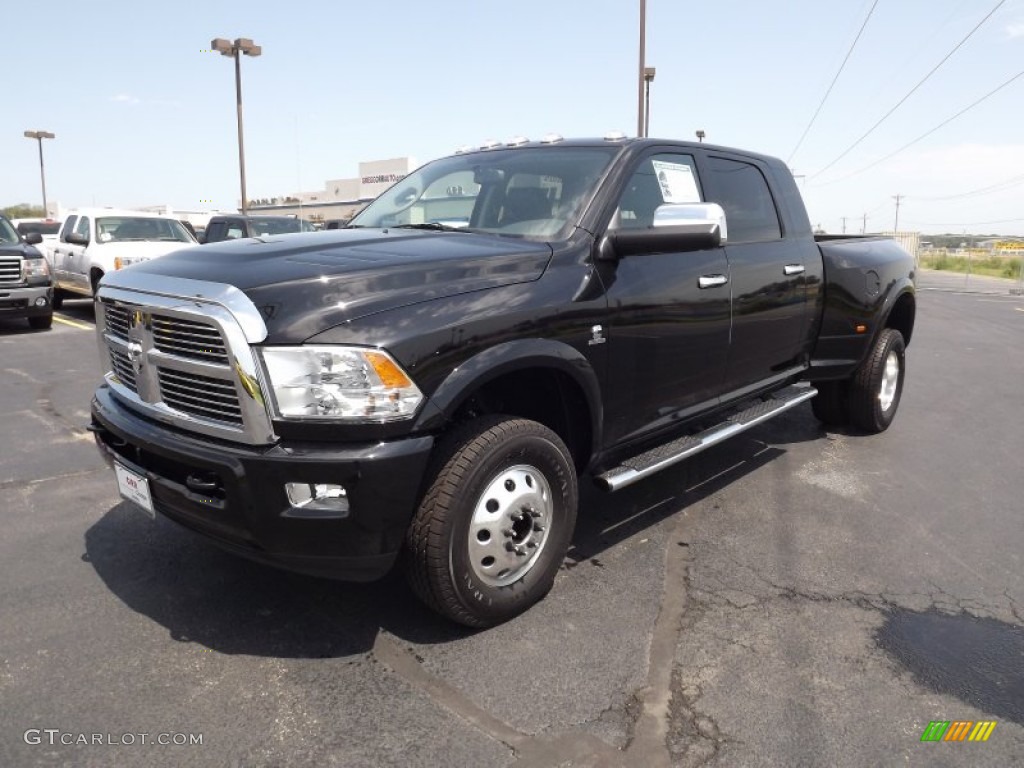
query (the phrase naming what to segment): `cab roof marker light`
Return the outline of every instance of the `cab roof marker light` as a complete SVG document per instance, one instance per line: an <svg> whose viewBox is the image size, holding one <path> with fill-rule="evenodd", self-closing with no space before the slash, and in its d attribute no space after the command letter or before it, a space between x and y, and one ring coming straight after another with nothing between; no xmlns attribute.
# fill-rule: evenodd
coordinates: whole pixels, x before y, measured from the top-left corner
<svg viewBox="0 0 1024 768"><path fill-rule="evenodd" d="M615 130L616 131L609 131L603 136L604 140L611 141L617 141L622 140L626 138L626 134L624 132Z"/></svg>
<svg viewBox="0 0 1024 768"><path fill-rule="evenodd" d="M484 150L492 149L498 147L502 146L501 142L493 139L490 139L485 141L480 145L479 149Z"/></svg>
<svg viewBox="0 0 1024 768"><path fill-rule="evenodd" d="M462 145L455 150L456 155L462 154L473 151L473 147L469 145Z"/></svg>
<svg viewBox="0 0 1024 768"><path fill-rule="evenodd" d="M509 147L516 147L524 145L529 143L529 139L524 136L518 135L510 139L505 142L505 145Z"/></svg>
<svg viewBox="0 0 1024 768"><path fill-rule="evenodd" d="M554 133L549 133L540 138L540 143L545 144L550 144L559 142L563 140L563 138L560 134Z"/></svg>

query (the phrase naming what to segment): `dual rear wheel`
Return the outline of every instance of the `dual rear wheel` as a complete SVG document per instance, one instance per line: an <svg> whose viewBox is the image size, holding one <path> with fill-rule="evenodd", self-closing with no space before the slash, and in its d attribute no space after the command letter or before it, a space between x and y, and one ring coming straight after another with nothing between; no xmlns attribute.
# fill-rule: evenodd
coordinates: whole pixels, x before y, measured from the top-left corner
<svg viewBox="0 0 1024 768"><path fill-rule="evenodd" d="M826 425L837 426L851 425L868 433L879 433L887 429L895 417L901 397L905 374L905 342L899 330L887 328L880 333L867 357L850 379L817 383L818 394L811 401L814 415Z"/></svg>

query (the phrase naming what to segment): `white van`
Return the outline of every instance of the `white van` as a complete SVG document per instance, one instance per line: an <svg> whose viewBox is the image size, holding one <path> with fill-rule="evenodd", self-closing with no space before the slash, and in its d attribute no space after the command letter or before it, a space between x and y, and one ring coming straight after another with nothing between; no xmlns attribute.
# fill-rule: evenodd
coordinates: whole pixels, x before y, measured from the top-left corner
<svg viewBox="0 0 1024 768"><path fill-rule="evenodd" d="M73 210L67 217L52 251L53 270L55 287L54 307L59 309L64 299L76 296L92 297L101 278L107 272L116 270L197 244L196 240L179 220L159 214L109 208Z"/></svg>

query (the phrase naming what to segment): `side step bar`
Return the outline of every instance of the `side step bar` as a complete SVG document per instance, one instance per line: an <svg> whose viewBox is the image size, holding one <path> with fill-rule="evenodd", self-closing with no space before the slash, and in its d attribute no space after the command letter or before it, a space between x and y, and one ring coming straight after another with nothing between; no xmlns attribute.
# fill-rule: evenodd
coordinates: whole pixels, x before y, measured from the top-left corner
<svg viewBox="0 0 1024 768"><path fill-rule="evenodd" d="M818 391L812 386L791 386L774 393L767 399L733 415L721 423L695 435L682 437L631 458L595 478L599 487L607 491L616 491L677 463L780 414L812 398Z"/></svg>

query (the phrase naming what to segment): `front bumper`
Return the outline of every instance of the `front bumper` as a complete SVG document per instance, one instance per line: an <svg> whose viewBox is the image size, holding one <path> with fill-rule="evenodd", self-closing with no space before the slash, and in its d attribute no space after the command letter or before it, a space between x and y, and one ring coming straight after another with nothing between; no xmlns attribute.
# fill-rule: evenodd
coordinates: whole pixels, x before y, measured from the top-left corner
<svg viewBox="0 0 1024 768"><path fill-rule="evenodd" d="M384 576L395 562L421 491L421 483L434 442L430 435L376 443L342 444L282 442L273 446L249 447L201 438L151 422L122 405L105 385L96 390L92 404L92 429L100 452L110 465L115 461L147 478L156 511L243 556L293 571L343 580L366 581ZM290 506L284 487L286 482L341 483L346 489L350 511L330 517L307 513Z"/></svg>
<svg viewBox="0 0 1024 768"><path fill-rule="evenodd" d="M49 315L53 313L52 301L53 297L53 290L52 285L44 285L29 287L0 287L0 317L32 317ZM41 306L37 306L36 301L41 298L46 302Z"/></svg>

